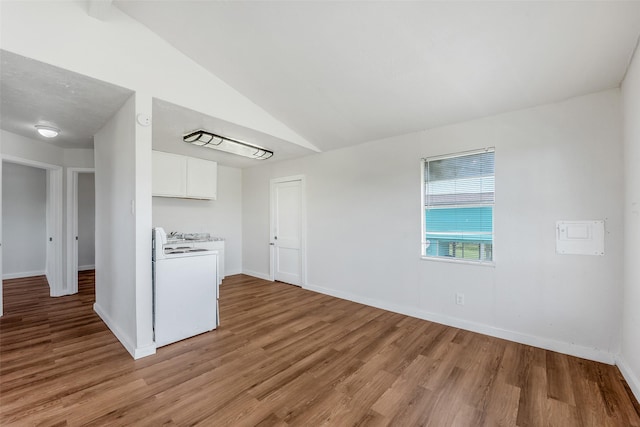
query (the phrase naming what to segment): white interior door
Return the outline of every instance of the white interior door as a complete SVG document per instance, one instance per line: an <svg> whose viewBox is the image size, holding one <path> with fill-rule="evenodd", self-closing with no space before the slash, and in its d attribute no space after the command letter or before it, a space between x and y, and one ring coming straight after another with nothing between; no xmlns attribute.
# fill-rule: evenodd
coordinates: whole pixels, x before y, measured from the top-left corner
<svg viewBox="0 0 640 427"><path fill-rule="evenodd" d="M51 290L55 288L56 283L55 268L55 253L54 234L55 230L53 208L53 201L54 195L52 191L53 186L52 177L50 171L47 171L46 180L47 180L46 205L46 255L45 274Z"/></svg>
<svg viewBox="0 0 640 427"><path fill-rule="evenodd" d="M78 293L78 177L78 170L68 170L69 178L67 183L68 195L68 206L70 206L67 213L67 220L72 222L67 224L68 253L67 261L68 277L68 283L67 287L70 294Z"/></svg>
<svg viewBox="0 0 640 427"><path fill-rule="evenodd" d="M62 248L62 201L63 175L61 166L49 164L8 155L2 155L0 166L0 177L2 172L2 166L3 161L47 170L46 229L46 256L45 273L49 282L51 296L59 296L64 294L63 283ZM0 279L3 273L2 258L2 232L0 227ZM0 280L0 316L3 314L2 281ZM0 178L0 219L2 216L2 182Z"/></svg>
<svg viewBox="0 0 640 427"><path fill-rule="evenodd" d="M3 257L2 248L2 220L1 222L2 214L2 162L0 158L0 316L4 315L3 314L3 288L2 284L3 270L2 265L3 265L2 261Z"/></svg>
<svg viewBox="0 0 640 427"><path fill-rule="evenodd" d="M271 201L272 211L272 234L271 238L272 254L272 278L276 280L300 286L303 286L304 270L304 225L303 216L304 187L302 178L292 179L285 178L272 181Z"/></svg>
<svg viewBox="0 0 640 427"><path fill-rule="evenodd" d="M66 294L73 294L78 292L79 249L79 174L82 173L95 173L95 169L91 168L67 168L67 225L66 236L67 240L66 275L67 280L66 289Z"/></svg>
<svg viewBox="0 0 640 427"><path fill-rule="evenodd" d="M51 296L60 296L64 294L62 255L63 247L62 242L63 202L63 175L61 166L49 164L9 155L2 155L3 162L13 163L37 168L46 170L47 174L46 217L46 238L44 243L46 246L46 252L45 273L49 283Z"/></svg>
<svg viewBox="0 0 640 427"><path fill-rule="evenodd" d="M51 296L60 296L65 294L63 278L62 251L63 251L62 238L62 229L63 217L62 213L63 187L63 178L62 167L55 166L51 168L47 168L47 174L46 227L46 241L47 255L45 271L49 283Z"/></svg>

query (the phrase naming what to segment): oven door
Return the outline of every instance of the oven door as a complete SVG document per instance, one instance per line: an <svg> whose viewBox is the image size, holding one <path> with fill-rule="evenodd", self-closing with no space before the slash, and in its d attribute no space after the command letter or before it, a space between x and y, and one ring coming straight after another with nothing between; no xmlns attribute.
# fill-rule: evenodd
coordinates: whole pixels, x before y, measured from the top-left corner
<svg viewBox="0 0 640 427"><path fill-rule="evenodd" d="M155 286L154 329L156 346L160 347L216 328L217 310L216 292L217 258L215 254L168 258L155 261Z"/></svg>

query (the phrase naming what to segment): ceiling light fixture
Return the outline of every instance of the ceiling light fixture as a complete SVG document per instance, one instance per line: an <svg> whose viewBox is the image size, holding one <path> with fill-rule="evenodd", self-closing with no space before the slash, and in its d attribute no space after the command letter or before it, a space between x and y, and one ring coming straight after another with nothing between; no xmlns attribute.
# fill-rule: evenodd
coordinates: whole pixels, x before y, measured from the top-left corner
<svg viewBox="0 0 640 427"><path fill-rule="evenodd" d="M274 153L272 151L241 141L217 135L201 129L188 133L183 136L183 141L194 145L201 146L226 152L250 158L262 160L272 157Z"/></svg>
<svg viewBox="0 0 640 427"><path fill-rule="evenodd" d="M35 127L38 133L42 136L48 138L52 138L57 137L60 131L60 130L51 126L43 125L35 125Z"/></svg>

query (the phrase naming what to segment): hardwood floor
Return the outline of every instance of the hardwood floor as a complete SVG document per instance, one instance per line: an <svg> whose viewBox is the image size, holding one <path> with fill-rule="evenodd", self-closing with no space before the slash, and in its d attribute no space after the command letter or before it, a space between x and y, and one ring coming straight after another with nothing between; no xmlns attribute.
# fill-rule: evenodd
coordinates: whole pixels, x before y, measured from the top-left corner
<svg viewBox="0 0 640 427"><path fill-rule="evenodd" d="M295 287L240 275L227 278L221 288L221 325L218 330L158 349L157 355L134 361L91 309L94 300L92 272L82 272L77 295L49 299L45 277L4 281L5 315L0 321L0 425L122 425L309 426L326 425L417 426L640 426L639 408L616 367L592 362L428 322L307 291Z"/></svg>

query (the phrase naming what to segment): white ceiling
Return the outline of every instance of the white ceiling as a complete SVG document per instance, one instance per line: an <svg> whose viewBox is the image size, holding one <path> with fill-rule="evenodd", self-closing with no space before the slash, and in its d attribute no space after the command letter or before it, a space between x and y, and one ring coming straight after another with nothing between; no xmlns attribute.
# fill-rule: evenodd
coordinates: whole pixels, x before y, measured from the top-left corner
<svg viewBox="0 0 640 427"><path fill-rule="evenodd" d="M264 162L271 162L304 156L316 152L311 150L266 134L219 119L158 99L153 99L153 120L152 131L153 149L168 152L206 159L215 161L223 165L241 168L258 165ZM214 150L185 143L182 138L185 133L196 129L205 129L215 134L231 137L255 145L272 150L275 154L268 160L256 160Z"/></svg>
<svg viewBox="0 0 640 427"><path fill-rule="evenodd" d="M115 113L134 92L126 89L0 49L0 128L10 132L65 148L93 148L93 136ZM201 128L270 149L275 152L269 162L304 156L316 152L311 150L266 134L154 98L153 103L152 139L153 149L217 161L223 165L241 168L258 165L261 161L246 158L184 143L182 137L185 132ZM61 130L60 135L54 139L41 137L36 131L34 124L51 125Z"/></svg>
<svg viewBox="0 0 640 427"><path fill-rule="evenodd" d="M321 149L325 150L555 101L618 86L623 78L640 33L640 2L595 1L555 2L397 2L282 2L146 1L120 0L113 3L199 63Z"/></svg>
<svg viewBox="0 0 640 427"><path fill-rule="evenodd" d="M62 69L0 49L0 128L10 132L56 145L62 148L93 148L93 136L124 103L133 94L130 90ZM50 125L61 130L59 136L53 139L40 136L35 129L36 124Z"/></svg>

